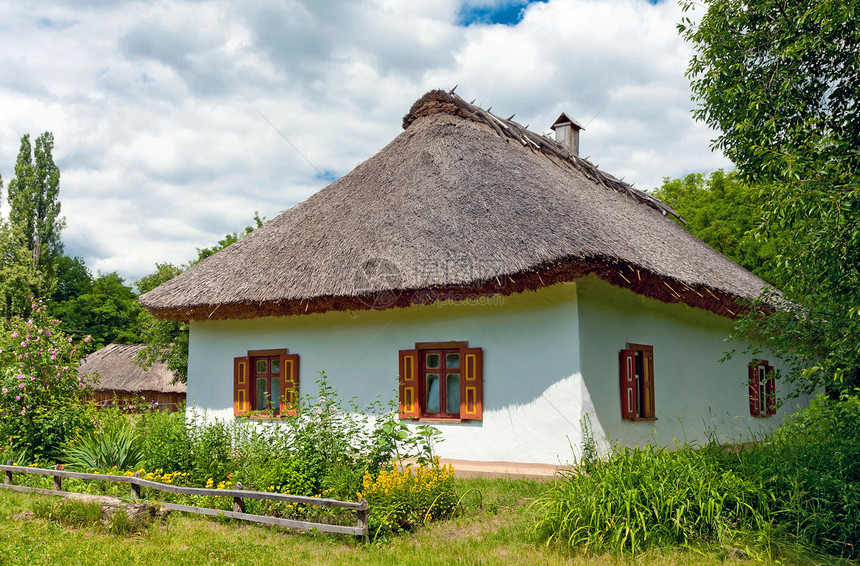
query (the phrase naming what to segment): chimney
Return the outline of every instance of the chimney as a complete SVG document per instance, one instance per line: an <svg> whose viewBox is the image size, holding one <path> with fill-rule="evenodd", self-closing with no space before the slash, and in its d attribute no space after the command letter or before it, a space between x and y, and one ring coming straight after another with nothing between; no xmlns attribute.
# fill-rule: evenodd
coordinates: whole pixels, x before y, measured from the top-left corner
<svg viewBox="0 0 860 566"><path fill-rule="evenodd" d="M584 129L576 120L569 117L563 112L550 128L555 131L556 141L575 156L579 156L579 132Z"/></svg>

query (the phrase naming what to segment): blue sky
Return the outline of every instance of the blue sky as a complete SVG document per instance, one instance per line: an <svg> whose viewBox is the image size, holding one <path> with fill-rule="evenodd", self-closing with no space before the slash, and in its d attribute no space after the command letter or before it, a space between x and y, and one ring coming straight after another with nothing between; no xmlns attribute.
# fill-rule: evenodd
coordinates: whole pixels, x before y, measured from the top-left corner
<svg viewBox="0 0 860 566"><path fill-rule="evenodd" d="M540 3L544 3L549 0L527 0L491 5L472 5L464 4L460 9L458 16L459 23L464 26L475 25L490 25L494 24L515 25L521 21L529 4Z"/></svg>
<svg viewBox="0 0 860 566"><path fill-rule="evenodd" d="M586 128L581 140L582 152L603 169L646 190L661 184L661 178L731 165L708 147L713 134L692 119L689 84L683 75L691 53L674 28L682 15L675 2L638 0L421 0L246 0L238 4L219 0L121 1L115 2L42 0L37 9L23 2L0 2L0 173L8 185L22 134L55 133L55 157L62 171L60 197L67 226L62 236L68 253L83 257L94 273L116 271L130 282L153 270L155 262L183 263L230 232L250 224L255 211L268 219L300 202L375 153L401 132L401 119L415 100L430 89L458 86L457 93L543 134L562 111L578 119ZM4 189L0 215L8 215Z"/></svg>

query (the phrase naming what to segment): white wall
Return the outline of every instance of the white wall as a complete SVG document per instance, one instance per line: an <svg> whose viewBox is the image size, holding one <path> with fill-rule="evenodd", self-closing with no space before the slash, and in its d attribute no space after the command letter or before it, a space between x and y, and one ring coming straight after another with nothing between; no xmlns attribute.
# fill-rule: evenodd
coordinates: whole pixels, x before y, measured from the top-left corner
<svg viewBox="0 0 860 566"><path fill-rule="evenodd" d="M793 400L778 410L776 415L766 419L749 416L747 363L752 359L744 354L742 345L726 341L732 329L732 320L680 304L665 304L610 285L590 275L578 282L579 316L583 374L607 437L626 446L641 445L653 440L665 445L672 445L674 440L704 443L712 432L720 442L744 440L776 428L787 413L795 411L799 400ZM619 352L628 342L654 346L655 402L657 421L626 421L621 419L619 374ZM765 353L760 355L782 370L784 362ZM738 351L731 360L719 362L732 347ZM777 382L777 395L784 396L784 385ZM799 401L805 406L806 398Z"/></svg>
<svg viewBox="0 0 860 566"><path fill-rule="evenodd" d="M721 440L742 440L776 427L795 404L782 408L775 417L765 419L748 416L747 359L740 356L721 364L719 360L731 346L725 341L731 329L731 320L679 304L668 305L607 284L592 276L579 281L507 297L494 297L480 304L445 304L379 311L335 312L314 315L234 321L192 322L189 357L188 406L207 410L210 416L232 418L232 359L254 349L283 348L300 355L300 386L302 394L315 393L318 374L322 369L343 398L355 397L361 407L378 398L385 402L397 396L398 350L412 348L416 342L465 341L484 350L484 421L435 425L445 436L437 451L441 457L490 461L556 463L572 461L572 448L581 448L583 418L587 413L595 440L603 448L616 441L628 447L656 440L671 446L673 439L704 442L711 431ZM618 353L628 342L654 345L656 422L631 422L620 419ZM782 362L771 356L770 362L779 368Z"/></svg>
<svg viewBox="0 0 860 566"><path fill-rule="evenodd" d="M437 451L441 457L495 461L559 463L571 460L571 446L581 446L581 416L594 410L581 377L576 286L572 283L507 297L493 297L479 304L445 304L379 311L335 312L314 315L235 321L192 322L189 356L188 405L207 409L210 416L232 417L232 359L254 349L283 348L300 355L300 392L315 393L317 373L322 369L343 398L355 397L360 407L379 397L385 402L397 395L398 350L414 347L415 342L442 341L468 341L470 346L484 348L484 420L467 423L434 424L445 436ZM592 416L598 439L603 438L596 418Z"/></svg>

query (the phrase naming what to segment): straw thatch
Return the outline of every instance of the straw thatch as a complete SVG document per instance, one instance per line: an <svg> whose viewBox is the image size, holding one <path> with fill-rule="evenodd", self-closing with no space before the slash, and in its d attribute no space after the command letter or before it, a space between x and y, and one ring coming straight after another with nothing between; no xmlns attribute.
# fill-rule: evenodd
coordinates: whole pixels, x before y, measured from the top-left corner
<svg viewBox="0 0 860 566"><path fill-rule="evenodd" d="M417 101L403 121L405 132L351 172L244 238L141 297L141 302L156 316L167 319L194 320L279 316L336 310L397 307L497 293L508 294L594 274L610 283L665 302L680 302L730 317L738 312L737 299L757 296L764 282L706 245L667 217L676 213L660 201L597 169L589 161L572 155L557 143L442 91L432 91Z"/></svg>
<svg viewBox="0 0 860 566"><path fill-rule="evenodd" d="M94 389L97 397L106 395L143 394L148 398L158 394L180 396L183 401L186 393L186 385L182 383L173 383L174 375L163 363L154 364L146 371L135 363L134 359L144 346L136 345L110 344L89 355L81 364L78 371L83 377L98 372L98 382Z"/></svg>

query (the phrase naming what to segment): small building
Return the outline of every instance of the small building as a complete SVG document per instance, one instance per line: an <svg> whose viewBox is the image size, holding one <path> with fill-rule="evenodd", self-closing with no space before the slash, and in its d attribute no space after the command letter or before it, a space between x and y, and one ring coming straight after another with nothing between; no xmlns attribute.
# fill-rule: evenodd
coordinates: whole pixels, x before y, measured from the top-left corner
<svg viewBox="0 0 860 566"><path fill-rule="evenodd" d="M756 359L737 356L723 362L728 337L745 300L755 298L767 284L673 222L676 213L659 200L602 171L578 155L580 126L564 113L555 124L556 141L445 92L433 91L420 98L403 119L404 132L354 170L237 242L148 293L139 299L156 317L190 322L188 387L195 406L216 417L230 418L262 410L289 415L296 393L315 393L315 379L322 370L341 395L363 404L396 394L401 419L411 426L429 422L445 435L438 454L447 459L555 464L566 461L589 436L604 447L612 443L634 446L652 442L738 440L774 429L792 407L777 407L773 369L783 363L765 351Z"/></svg>
<svg viewBox="0 0 860 566"><path fill-rule="evenodd" d="M157 404L160 410L174 410L183 406L186 400L186 385L182 383L174 383L174 374L162 363L154 364L146 371L135 362L135 358L145 346L139 344L135 345L110 344L89 355L79 366L79 374L89 376L97 374L98 380L94 390L93 398L99 407L121 407L136 406L143 402L147 404Z"/></svg>

